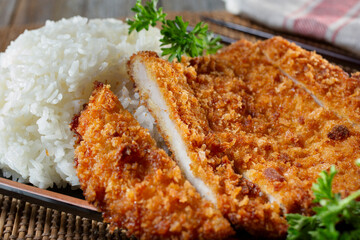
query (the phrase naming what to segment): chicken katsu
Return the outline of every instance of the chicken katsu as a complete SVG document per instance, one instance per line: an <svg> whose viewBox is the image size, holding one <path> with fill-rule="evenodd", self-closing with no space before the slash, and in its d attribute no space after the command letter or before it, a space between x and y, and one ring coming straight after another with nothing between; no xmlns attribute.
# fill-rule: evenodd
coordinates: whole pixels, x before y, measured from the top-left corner
<svg viewBox="0 0 360 240"><path fill-rule="evenodd" d="M204 198L212 202L232 224L237 229L244 229L255 235L274 237L285 236L287 228L285 213L293 213L312 214L313 200L311 187L322 170L327 170L334 164L339 172L334 179L333 190L341 193L343 197L360 188L360 170L354 163L360 156L360 133L358 124L358 97L360 82L356 74L350 78L340 69L332 65L314 53L310 53L291 44L281 38L274 38L263 42L252 43L242 40L231 45L215 55L190 59L185 57L181 63L170 63L151 52L142 52L132 56L129 62L129 75L135 83L143 100L157 121L160 130L181 169L186 177Z"/></svg>
<svg viewBox="0 0 360 240"><path fill-rule="evenodd" d="M193 186L185 179L175 161L170 158L164 150L158 148L147 130L142 127L128 111L124 109L116 96L110 91L109 86L97 83L88 104L81 113L72 120L71 127L77 136L75 155L76 170L82 189L87 200L103 212L104 221L109 222L112 228L118 227L127 230L128 236L134 236L140 239L223 239L231 236L234 232L229 223L210 201L203 199Z"/></svg>
<svg viewBox="0 0 360 240"><path fill-rule="evenodd" d="M341 117L347 119L351 122L356 124L360 124L360 89L359 82L360 76L358 72L351 76L339 67L331 64L320 56L312 52L307 51L281 38L274 38L263 43L262 51L271 62L278 67L291 78L301 84L321 102L325 108L333 111Z"/></svg>
<svg viewBox="0 0 360 240"><path fill-rule="evenodd" d="M259 126L254 125L253 130L247 125L241 127L244 131L257 133L261 137L267 137L271 155L264 154L264 159L268 165L275 161L274 167L283 174L291 176L291 182L296 180L295 176L301 176L296 184L303 191L310 188L313 182L317 178L320 171L328 169L333 164L340 171L334 184L334 192L341 192L345 198L350 192L360 189L359 169L353 163L359 156L359 128L341 114L330 108L322 107L331 105L314 91L312 92L302 86L301 79L293 79L284 74L282 69L268 60L268 56L264 52L276 47L279 42L288 42L280 38L275 38L270 40L251 45L249 44L244 48L240 41L217 55L217 59L224 59L232 63L237 58L240 65L232 64L236 70L248 62L253 65L242 69L241 77L250 90L254 100L250 102L251 115L255 115L252 120L259 123ZM249 165L242 165L241 169L257 170L253 161ZM334 68L327 61L316 55L318 59L327 64L329 69ZM287 197L282 202L289 198L290 192L285 188L282 195ZM249 50L253 52L250 57L243 57ZM296 171L296 175L290 175L290 171ZM281 188L277 187L276 192L281 193ZM285 204L288 212L291 205ZM298 58L293 58L293 62L298 62ZM295 191L294 185L289 188ZM291 163L292 170L287 162ZM280 47L278 51L284 51ZM359 80L356 86L360 86ZM304 198L300 202L305 203ZM241 118L237 115L236 120ZM348 100L346 96L344 102ZM351 111L346 111L349 115ZM266 171L263 175L267 176ZM307 52L299 48L303 52Z"/></svg>

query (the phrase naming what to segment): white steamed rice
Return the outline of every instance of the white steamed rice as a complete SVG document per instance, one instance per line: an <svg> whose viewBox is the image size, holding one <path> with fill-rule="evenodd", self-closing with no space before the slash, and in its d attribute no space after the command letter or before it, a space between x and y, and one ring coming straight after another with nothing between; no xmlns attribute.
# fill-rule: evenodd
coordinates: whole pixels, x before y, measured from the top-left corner
<svg viewBox="0 0 360 240"><path fill-rule="evenodd" d="M88 100L95 80L108 83L112 86L112 90L117 93L124 107L131 111L141 124L148 129L156 139L160 137L156 131L154 120L145 107L139 105L139 96L133 92L133 83L128 80L126 65L128 58L135 52L142 50L151 50L159 52L159 44L160 34L158 29L152 28L148 31L134 32L128 36L128 25L116 19L90 20L80 17L74 17L70 19L64 19L57 22L47 21L45 26L36 30L26 31L13 42L4 53L0 53L0 167L5 175L25 182L29 182L41 188L46 188L53 185L62 186L68 183L74 186L78 185L78 181L73 164L73 145L74 141L73 134L69 128L69 124L74 114L79 112Z"/></svg>

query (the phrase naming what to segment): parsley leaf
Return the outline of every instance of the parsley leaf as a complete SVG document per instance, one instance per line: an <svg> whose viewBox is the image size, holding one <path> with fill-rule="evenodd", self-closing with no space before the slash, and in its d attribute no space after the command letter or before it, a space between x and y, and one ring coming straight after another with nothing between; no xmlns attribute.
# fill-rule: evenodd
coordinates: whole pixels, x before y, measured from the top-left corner
<svg viewBox="0 0 360 240"><path fill-rule="evenodd" d="M334 166L331 166L329 175L327 172L323 171L319 174L320 176L317 181L317 183L314 183L312 187L313 192L315 197L314 201L315 203L319 203L322 201L334 201L340 196L335 196L332 191L332 182L334 177L337 172Z"/></svg>
<svg viewBox="0 0 360 240"><path fill-rule="evenodd" d="M287 239L293 240L298 239L316 239L320 240L325 239L331 240L344 239L360 239L360 202L355 200L360 196L360 190L353 193L346 198L342 199L339 193L334 194L332 191L332 181L337 172L334 166L332 166L329 173L324 171L320 173L317 183L314 183L312 189L315 197L314 202L319 204L319 206L312 208L316 214L313 216L305 216L298 214L287 214L286 216L289 226Z"/></svg>
<svg viewBox="0 0 360 240"><path fill-rule="evenodd" d="M201 56L204 52L209 54L214 53L222 47L220 43L220 37L215 37L212 33L208 31L208 25L202 22L198 23L192 31L187 32L187 28L190 22L184 22L182 18L178 16L173 20L165 20L166 14L162 12L162 8L156 10L157 0L153 0L147 3L145 7L141 6L141 1L137 0L135 7L131 9L136 13L134 20L126 20L130 27L128 32L130 33L134 30L139 31L143 29L148 30L149 25L155 26L158 20L162 23L161 35L162 34L161 44L162 56L169 56L168 60L171 62L175 57L181 62L181 56L185 54L191 57Z"/></svg>
<svg viewBox="0 0 360 240"><path fill-rule="evenodd" d="M220 38L213 38L212 34L208 32L208 26L200 21L191 32L187 32L187 28L189 23L182 20L182 17L176 16L175 20L165 20L163 23L161 33L163 37L160 41L162 42L161 46L168 46L161 48L163 56L170 55L169 58L170 63L175 57L181 62L181 57L184 53L191 57L195 57L203 54L204 50L207 53L214 53L222 47L219 43Z"/></svg>
<svg viewBox="0 0 360 240"><path fill-rule="evenodd" d="M141 0L137 0L135 5L131 10L136 13L133 20L128 19L126 23L130 26L129 31L129 35L134 29L138 32L144 29L148 30L150 25L154 27L156 25L157 21L164 21L166 14L162 12L162 8L157 9L156 7L158 0L152 0L151 2L147 2L145 7L141 5Z"/></svg>

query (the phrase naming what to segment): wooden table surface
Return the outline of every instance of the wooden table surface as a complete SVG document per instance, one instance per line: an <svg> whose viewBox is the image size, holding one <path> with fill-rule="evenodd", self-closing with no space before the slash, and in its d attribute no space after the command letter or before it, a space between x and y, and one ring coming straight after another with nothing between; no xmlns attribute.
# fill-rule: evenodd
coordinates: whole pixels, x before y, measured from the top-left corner
<svg viewBox="0 0 360 240"><path fill-rule="evenodd" d="M90 18L98 18L113 17L117 18L122 17L131 16L132 14L130 10L134 5L137 0L0 0L0 28L16 25L32 24L37 23L44 23L47 19L57 20L74 16L79 15ZM159 0L158 5L159 6L163 7L164 11L203 11L224 10L224 2L221 0Z"/></svg>

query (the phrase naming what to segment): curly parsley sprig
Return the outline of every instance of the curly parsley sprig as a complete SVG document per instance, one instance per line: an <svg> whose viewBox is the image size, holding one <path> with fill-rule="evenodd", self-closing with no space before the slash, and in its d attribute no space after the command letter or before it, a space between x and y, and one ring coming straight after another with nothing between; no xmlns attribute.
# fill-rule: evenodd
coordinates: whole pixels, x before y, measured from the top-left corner
<svg viewBox="0 0 360 240"><path fill-rule="evenodd" d="M159 20L162 24L161 32L162 36L161 43L162 56L169 56L168 60L171 62L175 57L180 61L183 54L193 57L202 55L204 52L208 54L214 53L222 47L220 43L220 37L215 37L212 33L208 31L208 25L201 22L196 25L192 31L188 32L187 29L189 22L184 22L182 18L178 16L173 20L165 20L166 14L162 12L162 8L156 9L157 0L153 0L147 3L145 7L141 5L141 0L137 0L136 4L132 10L136 13L133 20L126 20L130 27L128 32L130 33L134 30L139 31L143 29L148 30L149 26L155 26Z"/></svg>
<svg viewBox="0 0 360 240"><path fill-rule="evenodd" d="M162 8L156 9L157 4L158 0L152 0L151 2L147 2L145 6L141 6L141 0L137 0L134 7L131 10L136 13L133 20L128 19L126 23L130 26L129 31L130 34L134 29L138 32L144 29L148 30L150 25L154 27L158 21L162 21L161 22L165 20L166 14L162 12Z"/></svg>
<svg viewBox="0 0 360 240"><path fill-rule="evenodd" d="M332 181L337 172L334 166L332 166L329 173L324 171L320 173L320 176L316 184L314 182L312 189L315 197L314 202L319 204L319 207L314 207L313 209L316 214L313 216L305 216L298 214L287 214L286 217L289 224L288 235L287 239L291 240L300 239L336 240L339 239L360 239L360 202L355 200L360 197L360 190L353 193L346 198L342 199L339 193L334 194L332 191Z"/></svg>

